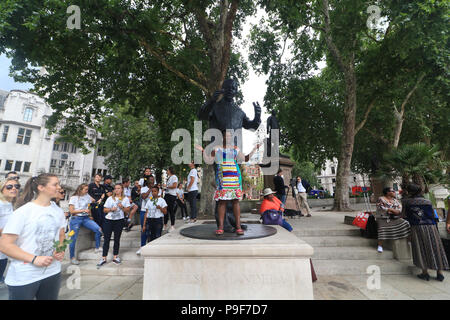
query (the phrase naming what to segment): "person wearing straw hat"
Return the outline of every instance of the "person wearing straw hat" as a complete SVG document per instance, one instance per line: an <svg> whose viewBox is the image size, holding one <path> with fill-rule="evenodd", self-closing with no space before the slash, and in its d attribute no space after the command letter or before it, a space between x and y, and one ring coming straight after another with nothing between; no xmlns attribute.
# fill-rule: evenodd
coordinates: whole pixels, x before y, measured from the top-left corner
<svg viewBox="0 0 450 320"><path fill-rule="evenodd" d="M261 217L266 211L271 210L275 210L277 211L282 215L284 211L284 204L276 197L273 195L277 192L273 192L270 188L266 188L263 192L264 199L262 203L260 209L260 211ZM282 227L283 227L290 232L294 229L292 227L283 217L282 222Z"/></svg>

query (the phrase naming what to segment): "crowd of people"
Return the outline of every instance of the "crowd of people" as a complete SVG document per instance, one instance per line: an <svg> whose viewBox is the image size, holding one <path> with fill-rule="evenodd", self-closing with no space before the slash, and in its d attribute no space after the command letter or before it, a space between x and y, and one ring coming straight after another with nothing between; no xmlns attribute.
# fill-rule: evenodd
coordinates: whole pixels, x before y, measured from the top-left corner
<svg viewBox="0 0 450 320"><path fill-rule="evenodd" d="M97 268L106 264L112 235L114 240L112 262L120 265L122 261L119 256L121 234L123 230L130 231L133 226L132 221L134 215L138 210L141 215L141 246L161 236L163 228L169 232L174 229L177 205L181 207L183 220L187 223L197 223L197 212L198 176L194 163L191 162L186 191L182 183L178 183L178 179L172 166L167 171L169 175L167 186L157 183L149 168L145 169L143 177L130 188L130 179L123 179L122 183L112 184L112 177L96 174L92 183L79 185L69 199L67 213L59 206L66 197L66 191L60 184L58 177L54 174L46 173L30 178L22 190L17 173L11 172L6 175L5 180L0 182L0 283L4 283L8 286L9 298L13 300L54 300L58 298L61 281L61 263L66 252L55 249L69 236L72 241L69 246L70 262L75 265L81 264L75 257L76 242L81 226L95 233L95 253L102 253ZM190 217L187 213L186 200L190 205ZM9 258L10 262L6 277L4 276ZM102 236L104 240L102 249L100 245ZM168 229L169 217L172 222Z"/></svg>
<svg viewBox="0 0 450 320"><path fill-rule="evenodd" d="M29 179L22 190L18 175L14 172L7 174L6 179L0 182L0 281L7 284L10 299L57 299L61 282L61 262L66 254L55 249L56 242L62 243L69 231L72 241L69 246L70 262L76 265L80 263L75 256L76 242L81 226L95 233L95 252L102 253L97 268L106 264L112 235L114 239L112 263L118 264L122 262L119 256L121 233L133 228L133 216L138 211L140 216L141 247L161 236L163 230L170 232L174 230L176 208L180 208L182 220L187 223L195 223L197 218L198 175L194 163L190 163L190 170L186 184L180 183L173 168L168 168L168 181L163 187L156 180L150 169L146 168L141 179L135 181L133 188L129 179L125 179L120 183L112 184L112 176L95 175L93 183L79 185L69 200L69 208L66 213L60 206L67 192L62 188L56 175L47 173ZM418 277L429 282L428 269L436 270L436 280L444 281L443 270L448 270L449 266L443 245L436 225L437 221L431 202L423 197L423 192L417 185L411 184L406 187L401 204L396 198L392 188L386 188L377 203L378 251L383 252L383 241L409 238L412 245L413 263L423 271ZM221 204L231 200L235 210L235 202L243 198L236 189L241 186L237 167L232 165L238 157L248 158L235 149L225 150L219 148L214 154L223 160L219 173L217 187L214 197ZM266 187L260 210L261 215L273 214L266 224L279 224L287 230L292 232L292 227L283 217L286 198L279 188L274 191ZM310 211L304 194L307 188L297 176L294 193L298 206L304 208L310 217ZM238 218L236 234L243 235ZM223 224L218 226L217 235L223 234ZM10 262L8 272L4 278L8 258ZM450 232L450 219L447 219L447 231ZM188 215L187 201L191 206ZM103 237L103 248L99 248Z"/></svg>

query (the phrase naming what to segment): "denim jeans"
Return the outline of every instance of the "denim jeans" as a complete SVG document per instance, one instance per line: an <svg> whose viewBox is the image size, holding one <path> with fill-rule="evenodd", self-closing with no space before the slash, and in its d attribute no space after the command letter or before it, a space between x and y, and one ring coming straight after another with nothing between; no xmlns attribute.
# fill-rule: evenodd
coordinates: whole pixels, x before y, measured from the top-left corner
<svg viewBox="0 0 450 320"><path fill-rule="evenodd" d="M4 276L4 272L7 266L8 259L6 258L4 259L0 259L0 282L4 282L5 277Z"/></svg>
<svg viewBox="0 0 450 320"><path fill-rule="evenodd" d="M80 227L84 227L94 232L95 234L95 238L96 248L99 248L102 234L100 226L94 221L87 216L73 216L70 220L70 229L76 233L72 237L72 242L69 246L70 256L71 260L75 255L75 246Z"/></svg>
<svg viewBox="0 0 450 320"><path fill-rule="evenodd" d="M146 212L141 210L140 212L140 216L141 234L141 247L146 245L148 236L148 231L147 228L145 232L142 232L142 228L144 223L144 220Z"/></svg>
<svg viewBox="0 0 450 320"><path fill-rule="evenodd" d="M289 231L290 233L293 229L292 227L283 217L282 222L282 227Z"/></svg>

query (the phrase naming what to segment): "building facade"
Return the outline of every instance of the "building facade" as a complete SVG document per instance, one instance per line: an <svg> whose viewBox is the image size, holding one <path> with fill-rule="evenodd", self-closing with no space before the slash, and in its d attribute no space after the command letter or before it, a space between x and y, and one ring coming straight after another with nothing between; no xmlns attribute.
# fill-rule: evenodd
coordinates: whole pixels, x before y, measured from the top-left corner
<svg viewBox="0 0 450 320"><path fill-rule="evenodd" d="M62 185L70 191L75 189L79 184L90 182L93 175L98 172L104 175L108 173L108 169L104 164L104 153L98 147L90 153L85 155L73 145L67 142L61 141L59 136L54 134L50 135L45 126L48 119L53 111L44 99L35 94L19 90L8 91L0 91L0 176L4 176L8 171L15 171L20 175L22 185L29 178L44 172L57 174ZM88 134L98 146L99 139L94 130L89 130Z"/></svg>

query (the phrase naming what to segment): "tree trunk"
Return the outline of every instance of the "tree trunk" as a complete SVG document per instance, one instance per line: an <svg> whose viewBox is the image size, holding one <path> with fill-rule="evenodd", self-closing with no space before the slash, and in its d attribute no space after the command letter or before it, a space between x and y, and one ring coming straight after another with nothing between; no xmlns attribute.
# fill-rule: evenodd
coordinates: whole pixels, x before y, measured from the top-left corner
<svg viewBox="0 0 450 320"><path fill-rule="evenodd" d="M357 101L356 100L356 76L352 64L350 64L346 73L346 97L344 113L343 130L341 141L341 146L338 161L336 180L336 190L334 200L333 210L338 211L348 211L352 210L349 202L348 181L351 170L351 163L354 145L355 135L355 126Z"/></svg>

